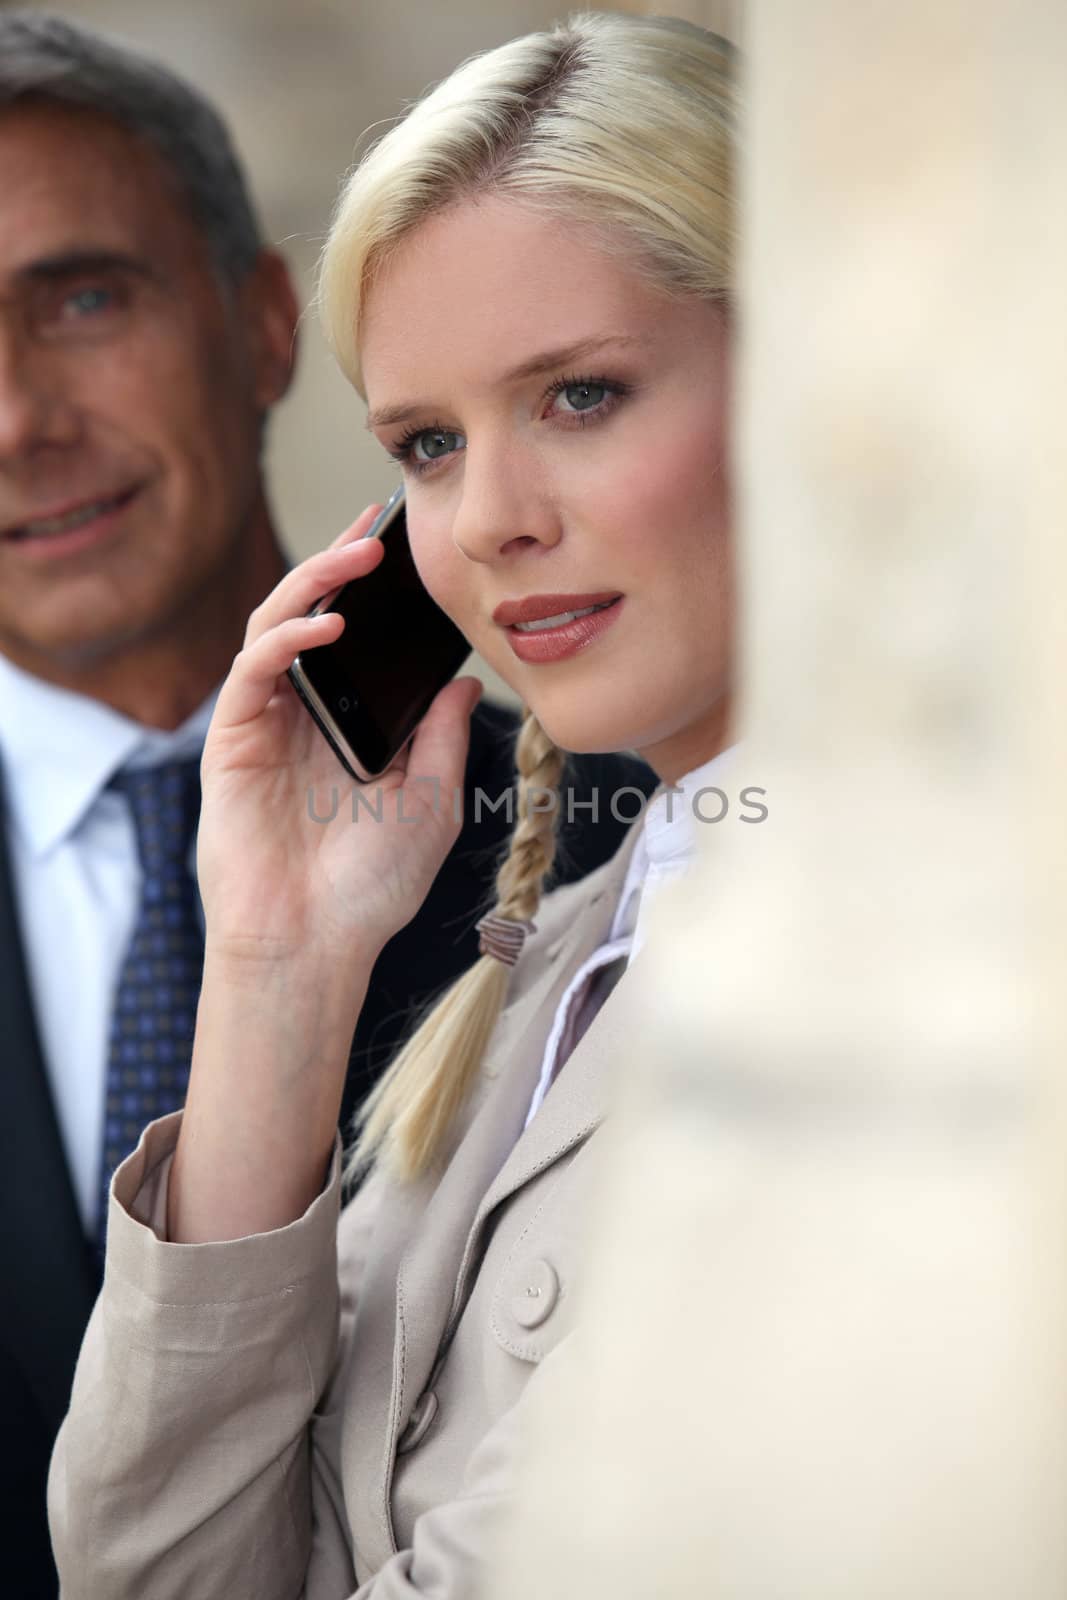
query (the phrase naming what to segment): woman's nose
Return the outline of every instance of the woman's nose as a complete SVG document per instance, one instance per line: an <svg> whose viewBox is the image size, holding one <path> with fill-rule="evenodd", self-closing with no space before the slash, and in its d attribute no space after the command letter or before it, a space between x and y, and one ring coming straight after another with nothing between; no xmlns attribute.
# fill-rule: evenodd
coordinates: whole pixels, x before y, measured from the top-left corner
<svg viewBox="0 0 1067 1600"><path fill-rule="evenodd" d="M487 562L537 546L550 548L559 542L562 531L558 510L550 486L536 462L521 452L507 452L486 447L477 450L468 445L464 456L462 494L453 522L453 540L458 549L472 561Z"/></svg>

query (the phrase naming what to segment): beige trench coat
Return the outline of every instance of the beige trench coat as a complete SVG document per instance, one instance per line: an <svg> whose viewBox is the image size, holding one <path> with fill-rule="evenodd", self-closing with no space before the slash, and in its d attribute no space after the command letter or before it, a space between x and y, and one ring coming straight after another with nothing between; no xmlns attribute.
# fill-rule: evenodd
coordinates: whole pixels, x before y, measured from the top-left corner
<svg viewBox="0 0 1067 1600"><path fill-rule="evenodd" d="M546 898L511 985L479 1085L444 1174L404 1187L375 1178L341 1211L338 1154L325 1189L298 1221L275 1232L224 1243L175 1246L156 1237L181 1113L152 1124L113 1181L105 1282L85 1338L50 1477L49 1508L64 1600L378 1600L470 1600L481 1592L501 1511L508 1503L527 1410L573 1322L592 1146L627 1030L628 982L616 986L527 1129L522 1131L556 1006L572 974L607 935L639 828L633 828L612 863Z"/></svg>

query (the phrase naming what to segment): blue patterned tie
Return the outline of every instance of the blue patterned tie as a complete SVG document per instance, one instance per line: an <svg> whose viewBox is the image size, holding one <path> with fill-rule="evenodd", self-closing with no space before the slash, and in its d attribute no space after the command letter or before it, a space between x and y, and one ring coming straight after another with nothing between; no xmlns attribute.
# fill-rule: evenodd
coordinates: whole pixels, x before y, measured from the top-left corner
<svg viewBox="0 0 1067 1600"><path fill-rule="evenodd" d="M115 775L109 787L124 795L131 809L142 876L141 898L133 931L119 974L109 1045L97 1243L104 1248L108 1187L115 1167L132 1151L146 1123L183 1105L187 1085L203 955L197 890L187 864L200 806L199 761L184 761Z"/></svg>

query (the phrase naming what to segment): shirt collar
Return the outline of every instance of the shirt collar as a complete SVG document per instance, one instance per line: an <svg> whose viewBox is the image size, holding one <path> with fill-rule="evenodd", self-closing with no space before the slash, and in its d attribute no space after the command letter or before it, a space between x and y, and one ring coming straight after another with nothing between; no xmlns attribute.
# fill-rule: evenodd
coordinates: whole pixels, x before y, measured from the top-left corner
<svg viewBox="0 0 1067 1600"><path fill-rule="evenodd" d="M696 823L698 817L711 821L721 806L713 795L704 801L701 791L720 787L724 776L733 763L740 746L736 743L684 776L677 785L659 789L648 805L637 844L632 854L611 932L612 939L623 938L634 931L643 887L650 876L661 882L681 874L693 859L696 846Z"/></svg>
<svg viewBox="0 0 1067 1600"><path fill-rule="evenodd" d="M45 682L0 656L0 757L6 804L29 851L40 858L76 831L109 779L119 768L150 766L200 755L218 690L214 690L180 727L172 732L146 727L92 698Z"/></svg>

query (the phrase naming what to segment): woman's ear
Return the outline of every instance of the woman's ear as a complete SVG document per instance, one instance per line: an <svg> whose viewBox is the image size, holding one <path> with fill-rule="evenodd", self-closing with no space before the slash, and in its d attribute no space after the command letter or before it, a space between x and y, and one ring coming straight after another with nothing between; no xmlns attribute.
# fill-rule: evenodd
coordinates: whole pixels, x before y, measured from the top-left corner
<svg viewBox="0 0 1067 1600"><path fill-rule="evenodd" d="M264 414L286 394L295 371L297 343L297 329L300 313L298 300L288 265L280 254L272 250L263 250L245 277L238 292L252 368L253 392L257 408Z"/></svg>

